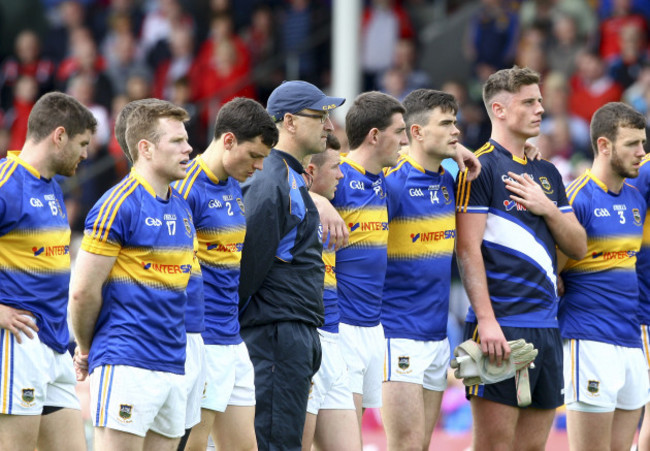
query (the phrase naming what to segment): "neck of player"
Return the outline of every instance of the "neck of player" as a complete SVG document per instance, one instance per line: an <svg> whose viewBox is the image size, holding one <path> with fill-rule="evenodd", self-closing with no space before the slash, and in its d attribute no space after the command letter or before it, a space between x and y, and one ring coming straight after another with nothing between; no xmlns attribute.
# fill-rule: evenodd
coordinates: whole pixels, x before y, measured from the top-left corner
<svg viewBox="0 0 650 451"><path fill-rule="evenodd" d="M213 140L202 155L202 159L213 174L221 181L225 181L228 177L228 176L223 165L223 156L225 151L226 151L222 141Z"/></svg>
<svg viewBox="0 0 650 451"><path fill-rule="evenodd" d="M625 178L616 173L612 167L608 158L604 155L600 155L595 158L591 171L592 175L602 182L607 186L608 191L619 194L625 182Z"/></svg>
<svg viewBox="0 0 650 451"><path fill-rule="evenodd" d="M412 142L411 144L408 155L417 163L425 169L425 170L436 173L440 171L441 161L442 163L443 158L433 155L428 154L422 147Z"/></svg>

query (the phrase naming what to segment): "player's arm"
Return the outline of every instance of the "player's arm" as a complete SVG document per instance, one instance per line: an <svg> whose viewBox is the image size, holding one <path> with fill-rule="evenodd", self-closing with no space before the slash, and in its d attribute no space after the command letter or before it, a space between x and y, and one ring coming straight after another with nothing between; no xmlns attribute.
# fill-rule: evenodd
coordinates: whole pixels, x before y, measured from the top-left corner
<svg viewBox="0 0 650 451"><path fill-rule="evenodd" d="M573 212L563 213L544 193L540 185L526 175L522 176L509 172L508 174L512 180L505 180L506 187L512 192L510 198L521 204L532 213L543 217L559 249L568 256L576 260L582 259L587 251L586 233Z"/></svg>
<svg viewBox="0 0 650 451"><path fill-rule="evenodd" d="M69 302L72 328L79 348L76 352L81 358L87 360L87 356L91 346L96 322L102 305L102 287L108 276L116 260L117 256L107 256L90 253L81 249L76 257L75 269L72 275L70 287ZM84 379L87 373L81 375L80 381ZM74 359L78 363L77 358Z"/></svg>
<svg viewBox="0 0 650 451"><path fill-rule="evenodd" d="M323 230L323 242L329 238L328 248L337 250L347 245L349 238L349 230L344 221L328 199L316 193L309 191L319 213L321 223Z"/></svg>
<svg viewBox="0 0 650 451"><path fill-rule="evenodd" d="M20 332L23 332L28 338L33 339L35 335L31 332L38 332L38 328L34 320L31 312L25 310L17 309L8 305L0 304L0 329L6 329L12 333L18 343L22 343L21 335ZM4 199L0 197L0 224L2 223L5 216L7 215L6 210L6 205Z"/></svg>
<svg viewBox="0 0 650 451"><path fill-rule="evenodd" d="M456 156L452 159L457 163L460 172L464 172L466 168L468 171L467 176L467 180L471 181L476 179L481 171L481 164L475 154L464 146L458 142Z"/></svg>
<svg viewBox="0 0 650 451"><path fill-rule="evenodd" d="M456 238L456 246L457 260L462 281L468 295L471 304L477 318L478 328L483 353L488 354L491 362L499 364L510 356L510 348L496 319L489 296L486 273L481 249L481 245L487 221L487 214L479 213L456 213L456 220L457 233Z"/></svg>

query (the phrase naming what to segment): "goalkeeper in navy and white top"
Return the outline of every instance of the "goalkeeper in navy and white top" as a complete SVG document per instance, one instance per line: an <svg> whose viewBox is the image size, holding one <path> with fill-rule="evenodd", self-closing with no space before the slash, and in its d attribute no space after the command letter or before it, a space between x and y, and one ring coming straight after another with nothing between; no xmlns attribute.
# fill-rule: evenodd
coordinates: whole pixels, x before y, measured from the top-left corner
<svg viewBox="0 0 650 451"><path fill-rule="evenodd" d="M588 252L583 258L566 260L560 253L558 267L566 263L561 273L565 291L560 301L558 318L564 345L564 376L569 444L573 450L594 450L605 444L612 449L630 449L641 414L641 409L648 400L648 374L641 341L639 311L639 286L635 267L642 242L646 202L640 191L625 180L638 177L646 138L644 116L623 103L611 102L598 109L592 117L590 130L594 159L593 166L567 187L567 196L588 236Z"/></svg>
<svg viewBox="0 0 650 451"><path fill-rule="evenodd" d="M586 254L586 235L568 203L560 175L553 165L545 161L527 160L523 148L527 139L538 135L543 111L539 74L527 68L514 67L496 72L489 77L483 89L483 97L492 125L491 139L477 153L483 169L476 180L468 182L464 174L459 174L457 193L457 253L460 272L471 303L467 318L465 337L480 340L482 351L498 364L510 356L508 341L523 338L539 350L534 369L530 370L531 408L519 408L515 383L513 378L494 384L468 387L474 422L474 446L479 448L485 445L510 449L543 449L554 418L555 408L562 405L562 345L556 317L558 302L556 283L556 246L569 256L579 259Z"/></svg>

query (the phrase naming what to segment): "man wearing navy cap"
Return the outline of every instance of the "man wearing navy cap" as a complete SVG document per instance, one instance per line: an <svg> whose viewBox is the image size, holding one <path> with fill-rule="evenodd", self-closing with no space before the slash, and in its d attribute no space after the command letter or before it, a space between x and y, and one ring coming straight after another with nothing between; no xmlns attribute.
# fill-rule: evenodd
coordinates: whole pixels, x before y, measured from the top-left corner
<svg viewBox="0 0 650 451"><path fill-rule="evenodd" d="M267 110L279 128L279 142L264 162L263 168L242 185L247 228L242 255L239 293L241 334L248 348L255 370L256 402L255 427L259 450L285 449L300 450L311 379L320 366L321 350L317 327L322 326L324 316L322 299L324 276L319 214L308 192L309 185L301 162L306 156L326 151L326 136L334 130L328 111L342 105L346 99L327 96L312 84L302 81L287 81L276 88L269 97Z"/></svg>

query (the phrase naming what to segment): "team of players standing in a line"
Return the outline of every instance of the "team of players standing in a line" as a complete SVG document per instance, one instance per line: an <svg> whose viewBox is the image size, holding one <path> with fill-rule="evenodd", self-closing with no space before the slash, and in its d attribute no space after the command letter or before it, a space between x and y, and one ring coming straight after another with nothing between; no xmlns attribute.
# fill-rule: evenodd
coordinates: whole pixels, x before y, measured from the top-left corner
<svg viewBox="0 0 650 451"><path fill-rule="evenodd" d="M212 144L191 162L183 109L155 98L130 103L118 116L115 134L133 165L132 173L102 196L88 215L69 290L70 317L77 345L73 361L66 352L70 231L56 174L71 176L86 154L96 123L89 110L61 92L44 95L31 110L26 145L0 162L0 449L33 450L86 449L74 380L89 376L95 450L205 450L210 433L219 449L361 449L360 418L365 407L380 407L390 449L428 449L446 385L449 349L446 333L452 253L456 249L461 276L470 300L465 336L479 341L485 355L498 363L510 356L509 340L524 338L540 351L530 372L531 407L518 408L515 380L466 388L472 404L474 449L544 449L556 407L566 403L570 449L629 449L648 393L647 350L650 346L650 283L648 279L650 227L643 233L650 188L650 170L643 148L646 139L644 117L620 102L604 105L591 120L594 166L565 190L555 166L526 156L526 140L537 135L543 111L538 73L516 67L492 74L482 92L492 124L492 139L474 155L458 143L455 98L435 90L416 90L401 102L374 91L358 96L345 117L350 153L341 158L328 113L345 102L301 81L284 82L271 94L266 109L251 99L235 99L219 110ZM463 167L456 184L440 163L451 156ZM639 448L648 450L650 432L644 424Z"/></svg>

